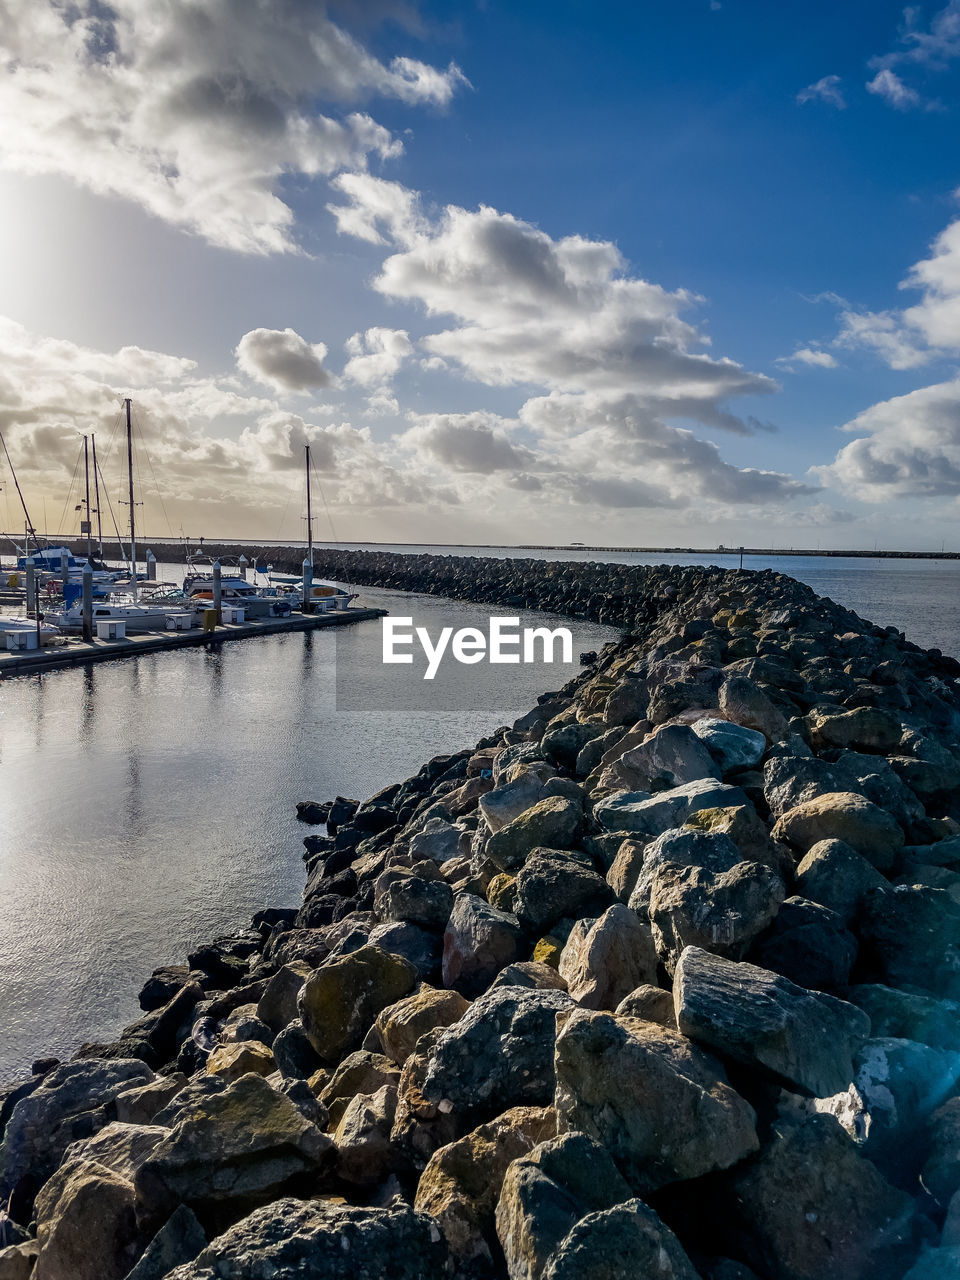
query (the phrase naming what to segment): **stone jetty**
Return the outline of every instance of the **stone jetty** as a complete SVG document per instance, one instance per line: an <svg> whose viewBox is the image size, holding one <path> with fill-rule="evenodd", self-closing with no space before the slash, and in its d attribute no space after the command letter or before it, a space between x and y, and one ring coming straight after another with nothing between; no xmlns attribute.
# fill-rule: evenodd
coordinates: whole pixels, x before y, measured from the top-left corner
<svg viewBox="0 0 960 1280"><path fill-rule="evenodd" d="M786 577L767 573L342 553L317 568L327 576L595 619L624 628L564 689L547 693L516 722L364 800L304 796L306 888L301 909L264 908L245 930L199 947L183 964L156 971L141 991L142 1017L110 1044L85 1045L70 1062L44 1061L0 1092L0 1280L423 1280L947 1280L960 1274L960 663L861 619Z"/></svg>

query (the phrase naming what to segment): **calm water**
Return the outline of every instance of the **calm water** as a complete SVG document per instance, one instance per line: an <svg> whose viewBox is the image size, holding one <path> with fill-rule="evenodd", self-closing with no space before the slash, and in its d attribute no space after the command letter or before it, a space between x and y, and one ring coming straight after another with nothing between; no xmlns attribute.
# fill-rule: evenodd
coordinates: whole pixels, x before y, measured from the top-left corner
<svg viewBox="0 0 960 1280"><path fill-rule="evenodd" d="M461 748L531 707L538 694L563 682L565 674L538 666L490 668L491 678L468 710L383 711L388 670L379 665L380 626L372 621L335 633L294 634L225 645L217 651L189 649L0 683L0 1079L22 1070L37 1055L68 1052L84 1040L110 1037L137 1014L136 994L151 968L184 960L187 951L267 905L295 905L303 886L302 828L293 817L296 800L346 794L361 798L415 770L433 754ZM776 558L747 566L780 568L878 623L896 625L918 643L960 653L959 563ZM487 626L488 610L443 600L363 589L363 599L429 627ZM367 672L367 710L346 712L335 707L337 645L349 646L352 665ZM597 647L614 634L605 628L574 626L575 650ZM668 557L609 553L605 560L662 564ZM677 557L673 561L735 565L733 557ZM583 552L541 552L542 558L579 559ZM524 625L543 623L547 615L527 614ZM535 555L506 547L495 554Z"/></svg>

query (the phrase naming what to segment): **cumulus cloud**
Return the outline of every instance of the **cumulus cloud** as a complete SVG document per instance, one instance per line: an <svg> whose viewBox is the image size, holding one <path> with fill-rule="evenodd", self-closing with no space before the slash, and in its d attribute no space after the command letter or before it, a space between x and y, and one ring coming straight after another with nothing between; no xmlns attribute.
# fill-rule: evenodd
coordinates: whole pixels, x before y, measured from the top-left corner
<svg viewBox="0 0 960 1280"><path fill-rule="evenodd" d="M356 333L346 342L346 349L350 357L344 369L344 378L369 387L382 386L392 380L404 362L414 351L407 330L396 330L380 327L372 327L361 333Z"/></svg>
<svg viewBox="0 0 960 1280"><path fill-rule="evenodd" d="M508 470L520 472L538 460L531 450L510 440L505 429L505 422L493 413L476 412L467 414L441 414L411 415L415 424L398 438L398 444L457 472L484 474Z"/></svg>
<svg viewBox="0 0 960 1280"><path fill-rule="evenodd" d="M888 68L884 68L877 73L875 77L866 84L867 91L882 98L897 110L905 111L921 106L923 101L919 93L905 84L897 74Z"/></svg>
<svg viewBox="0 0 960 1280"><path fill-rule="evenodd" d="M797 363L807 366L825 368L837 368L837 361L833 355L819 347L801 346L794 351L791 356L778 358L776 363L785 369L790 369Z"/></svg>
<svg viewBox="0 0 960 1280"><path fill-rule="evenodd" d="M249 376L280 391L306 391L314 388L328 386L332 380L323 363L328 350L323 343L310 344L292 329L276 330L258 328L243 335L235 351L238 367Z"/></svg>
<svg viewBox="0 0 960 1280"><path fill-rule="evenodd" d="M363 170L369 156L392 157L402 149L400 142L366 112L345 110L375 97L390 97L410 105L445 106L465 79L455 65L441 70L403 55L382 63L314 0L170 0L147 4L140 0L7 0L0 10L0 165L18 172L60 174L96 192L134 201L169 223L197 232L212 243L251 254L295 249L292 211L277 192L283 175L329 176L346 169ZM329 115L318 110L321 102L336 109Z"/></svg>
<svg viewBox="0 0 960 1280"><path fill-rule="evenodd" d="M803 104L815 101L821 101L840 109L845 109L847 105L841 87L842 81L840 76L832 74L824 77L800 90L797 95L797 102Z"/></svg>
<svg viewBox="0 0 960 1280"><path fill-rule="evenodd" d="M894 498L960 496L960 379L954 379L876 404L845 425L843 430L861 437L844 446L831 464L814 470L825 483L834 483L863 500L878 502Z"/></svg>
<svg viewBox="0 0 960 1280"><path fill-rule="evenodd" d="M886 54L872 59L871 65L882 69L903 64L925 65L938 69L944 68L953 60L960 56L960 0L949 0L948 4L934 15L928 27L921 25L921 9L915 5L905 8L897 48Z"/></svg>

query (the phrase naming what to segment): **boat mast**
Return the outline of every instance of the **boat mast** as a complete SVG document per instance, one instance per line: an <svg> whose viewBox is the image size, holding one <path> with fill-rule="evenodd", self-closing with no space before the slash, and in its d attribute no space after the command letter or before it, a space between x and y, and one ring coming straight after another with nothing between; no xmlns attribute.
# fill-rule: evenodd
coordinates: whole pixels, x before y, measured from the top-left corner
<svg viewBox="0 0 960 1280"><path fill-rule="evenodd" d="M85 497L87 544L87 559L89 563L92 556L92 531L90 497L90 482L88 438L85 434L83 440L85 479Z"/></svg>
<svg viewBox="0 0 960 1280"><path fill-rule="evenodd" d="M135 522L132 427L131 418L131 398L125 398L124 403L125 407L128 471L128 492L130 512L130 554L132 587L134 602L137 597L136 561Z"/></svg>
<svg viewBox="0 0 960 1280"><path fill-rule="evenodd" d="M0 432L0 443L9 466L25 517L26 523L25 551L29 552L29 538L32 534L36 546L39 551L39 544L34 526L29 514L19 483L2 434Z"/></svg>
<svg viewBox="0 0 960 1280"><path fill-rule="evenodd" d="M92 444L96 513L98 517L98 556L101 564L103 561L102 522L101 517L99 491L99 479L95 440L95 433L91 437Z"/></svg>
<svg viewBox="0 0 960 1280"><path fill-rule="evenodd" d="M310 445L306 443L305 448L306 482L307 516L308 534L308 552L307 556L312 571L314 559L313 554L313 543L311 497L311 479L310 470L311 454Z"/></svg>

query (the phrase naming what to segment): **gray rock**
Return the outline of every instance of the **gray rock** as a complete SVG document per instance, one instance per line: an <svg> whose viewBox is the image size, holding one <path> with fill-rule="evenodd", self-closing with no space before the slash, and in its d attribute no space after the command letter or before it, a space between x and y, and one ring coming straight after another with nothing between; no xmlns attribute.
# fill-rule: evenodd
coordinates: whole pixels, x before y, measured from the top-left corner
<svg viewBox="0 0 960 1280"><path fill-rule="evenodd" d="M701 779L719 779L720 771L710 752L695 733L687 725L667 725L654 732L645 742L626 751L615 764L606 768L601 776L601 786L617 786L652 792L673 788Z"/></svg>
<svg viewBox="0 0 960 1280"><path fill-rule="evenodd" d="M710 779L702 779L652 796L642 792L617 792L603 798L594 808L594 816L605 830L630 833L651 839L674 827L681 826L691 814L701 809L727 807L747 804L746 796L740 788L726 785Z"/></svg>
<svg viewBox="0 0 960 1280"><path fill-rule="evenodd" d="M185 1205L179 1205L155 1236L126 1280L163 1280L172 1269L195 1259L207 1244L207 1236L193 1212Z"/></svg>
<svg viewBox="0 0 960 1280"><path fill-rule="evenodd" d="M486 855L502 870L511 871L521 866L532 849L540 847L562 849L568 849L574 846L583 824L583 809L577 801L560 797L551 797L539 801L506 824L489 839L486 846Z"/></svg>
<svg viewBox="0 0 960 1280"><path fill-rule="evenodd" d="M603 878L593 868L592 860L587 855L552 849L539 848L532 850L516 877L514 911L521 924L538 934L545 932L560 919L596 914L607 906L611 897L610 889Z"/></svg>
<svg viewBox="0 0 960 1280"><path fill-rule="evenodd" d="M414 860L429 859L442 864L455 857L468 855L470 845L470 833L463 828L438 817L432 817L416 832L410 838L409 845L410 853Z"/></svg>
<svg viewBox="0 0 960 1280"><path fill-rule="evenodd" d="M368 945L341 960L330 962L314 972L304 985L299 996L300 1015L304 1030L312 1046L322 1060L335 1062L360 1043L381 1010L411 992L417 983L419 975L410 962L375 945Z"/></svg>
<svg viewBox="0 0 960 1280"><path fill-rule="evenodd" d="M929 1122L930 1147L921 1174L923 1185L941 1206L947 1206L960 1190L960 1097L952 1097L936 1110Z"/></svg>
<svg viewBox="0 0 960 1280"><path fill-rule="evenodd" d="M117 1059L113 1060L85 1059L58 1066L46 1076L37 1088L17 1101L8 1120L0 1149L0 1202L7 1199L21 1180L29 1177L37 1186L51 1175L71 1142L91 1136L112 1119L111 1106L117 1095L135 1085L150 1083L154 1078L152 1070L139 1060Z"/></svg>
<svg viewBox="0 0 960 1280"><path fill-rule="evenodd" d="M739 675L734 675L724 680L719 692L719 706L730 721L763 733L769 743L776 742L787 732L787 721L783 714L761 688L751 680Z"/></svg>
<svg viewBox="0 0 960 1280"><path fill-rule="evenodd" d="M607 1148L627 1182L641 1195L675 1181L699 1177L714 1170L727 1168L758 1149L754 1110L730 1087L719 1061L673 1030L647 1022L580 1010L567 1019L556 1040L556 1103L559 1131L580 1130Z"/></svg>
<svg viewBox="0 0 960 1280"><path fill-rule="evenodd" d="M721 773L742 768L751 768L760 761L767 747L767 742L763 733L725 720L704 718L691 725L691 729L701 740L718 763Z"/></svg>
<svg viewBox="0 0 960 1280"><path fill-rule="evenodd" d="M375 908L383 920L409 923L430 931L442 931L445 927L453 906L453 892L447 883L411 875L398 877L386 885L382 893L377 894Z"/></svg>
<svg viewBox="0 0 960 1280"><path fill-rule="evenodd" d="M857 954L857 939L844 926L841 917L828 908L799 896L793 896L784 901L774 923L757 941L750 954L751 960L761 967L778 973L799 985L819 990L834 991L846 985Z"/></svg>
<svg viewBox="0 0 960 1280"><path fill-rule="evenodd" d="M330 1200L298 1200L285 1197L257 1210L216 1238L194 1261L172 1271L164 1280L276 1280L280 1277L296 1276L298 1280L343 1280L346 1268L358 1280L387 1277L391 1280L417 1280L445 1274L447 1253L441 1234L429 1218L403 1205L360 1208Z"/></svg>
<svg viewBox="0 0 960 1280"><path fill-rule="evenodd" d="M572 769L580 752L586 744L602 734L605 730L603 725L578 723L574 722L548 731L541 740L540 747L547 759L555 763Z"/></svg>
<svg viewBox="0 0 960 1280"><path fill-rule="evenodd" d="M709 833L678 828L668 830L645 846L642 857L642 863L629 898L630 908L644 917L649 911L651 888L660 867L697 867L716 873L727 871L743 860L740 850L727 835L720 833Z"/></svg>
<svg viewBox="0 0 960 1280"><path fill-rule="evenodd" d="M673 992L648 983L638 987L622 999L615 1011L618 1017L638 1018L672 1028L677 1029Z"/></svg>
<svg viewBox="0 0 960 1280"><path fill-rule="evenodd" d="M809 849L797 867L796 874L797 889L805 898L829 908L847 925L855 920L866 891L886 885L884 878L870 862L841 840L832 839L818 842Z"/></svg>
<svg viewBox="0 0 960 1280"><path fill-rule="evenodd" d="M441 942L437 935L410 923L390 922L374 926L363 945L370 944L408 961L416 970L420 980L429 980L439 972L441 957Z"/></svg>
<svg viewBox="0 0 960 1280"><path fill-rule="evenodd" d="M516 916L495 908L476 895L462 893L457 895L443 938L442 971L444 986L454 987L468 997L476 995L487 988L497 973L520 957L523 945L523 934Z"/></svg>
<svg viewBox="0 0 960 1280"><path fill-rule="evenodd" d="M555 968L545 963L534 961L521 961L503 968L487 989L491 990L506 986L516 986L534 989L547 989L566 990L566 982Z"/></svg>
<svg viewBox="0 0 960 1280"><path fill-rule="evenodd" d="M297 1018L292 1021L275 1037L272 1049L276 1065L283 1076L292 1079L309 1079L322 1064L320 1058L306 1034L301 1021Z"/></svg>
<svg viewBox="0 0 960 1280"><path fill-rule="evenodd" d="M870 1033L870 1020L861 1010L835 998L798 987L786 979L750 964L733 962L697 948L688 948L679 959L674 980L674 998L677 1023L683 1034L769 1076L791 1090L822 1098L844 1090L854 1075L853 1056Z"/></svg>
<svg viewBox="0 0 960 1280"><path fill-rule="evenodd" d="M623 997L643 983L656 981L657 955L650 924L638 918L635 912L622 904L615 904L583 931L578 927L572 929L560 957L559 973L572 997L583 1007L593 1009L613 1009Z"/></svg>
<svg viewBox="0 0 960 1280"><path fill-rule="evenodd" d="M481 797L479 801L479 808L491 833L496 832L540 800L545 780L553 773L552 769L543 766L524 769L512 780L501 784Z"/></svg>
<svg viewBox="0 0 960 1280"><path fill-rule="evenodd" d="M859 1007L870 1017L873 1036L912 1040L960 1053L960 1004L927 995L902 991L878 984L863 984L847 987L843 997Z"/></svg>
<svg viewBox="0 0 960 1280"><path fill-rule="evenodd" d="M397 1105L397 1086L386 1085L373 1094L358 1094L349 1101L334 1133L338 1159L337 1166L339 1177L346 1182L358 1186L375 1186L400 1169L402 1161L398 1151L391 1145L390 1138Z"/></svg>
<svg viewBox="0 0 960 1280"><path fill-rule="evenodd" d="M863 901L860 925L860 936L864 948L879 967L881 974L889 985L915 988L954 1000L960 1000L960 906L943 890L903 886L868 891Z"/></svg>
<svg viewBox="0 0 960 1280"><path fill-rule="evenodd" d="M891 869L904 842L903 831L893 817L883 809L857 794L849 792L830 792L806 801L789 810L778 819L772 831L773 838L784 842L802 853L806 852L815 844L826 839L841 839L859 852L881 871Z"/></svg>
<svg viewBox="0 0 960 1280"><path fill-rule="evenodd" d="M588 1215L575 1225L552 1256L543 1274L544 1280L584 1280L588 1277L606 1280L632 1280L641 1275L657 1276L657 1280L698 1280L698 1273L676 1237L653 1210L637 1198Z"/></svg>
<svg viewBox="0 0 960 1280"><path fill-rule="evenodd" d="M776 916L785 892L782 880L773 870L761 863L738 862L734 867L718 873L696 866L679 867L667 864L656 868L650 888L649 916L658 953L668 972L672 972L685 946L701 947L732 959L739 959L750 944Z"/></svg>

